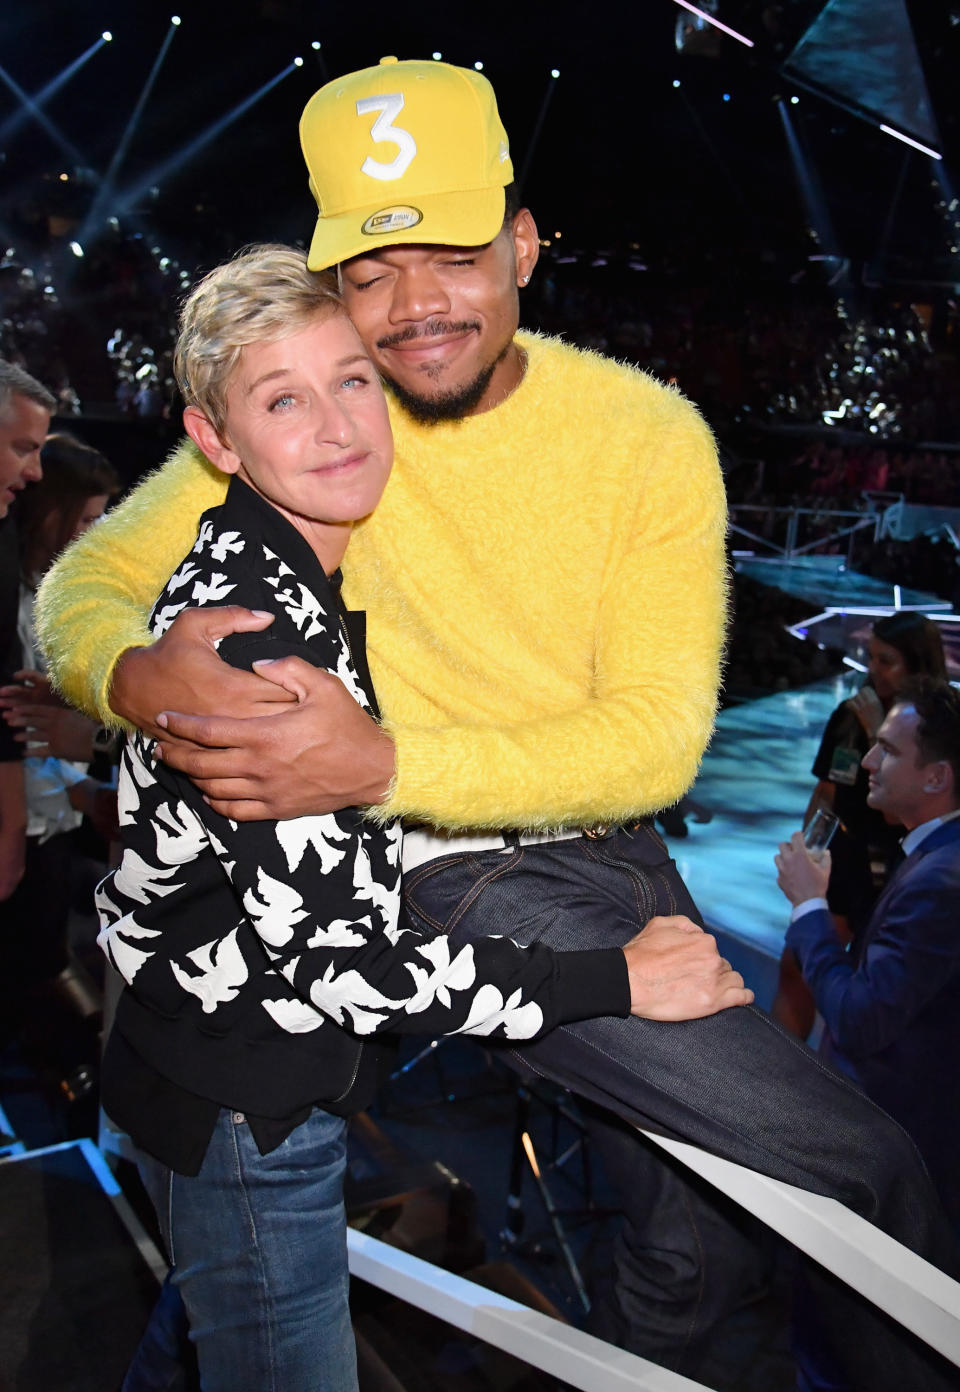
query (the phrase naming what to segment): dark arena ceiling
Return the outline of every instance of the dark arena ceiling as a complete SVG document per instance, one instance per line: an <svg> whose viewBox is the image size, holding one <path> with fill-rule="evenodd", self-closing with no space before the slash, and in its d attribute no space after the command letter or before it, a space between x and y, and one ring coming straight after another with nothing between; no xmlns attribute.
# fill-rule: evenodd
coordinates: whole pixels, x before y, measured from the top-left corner
<svg viewBox="0 0 960 1392"><path fill-rule="evenodd" d="M95 240L120 227L160 240L185 267L209 264L251 239L304 240L314 217L297 144L298 114L313 90L331 76L374 63L384 54L482 64L497 90L517 169L545 237L561 231L569 246L630 246L643 259L691 267L721 254L744 266L781 263L786 274L811 255L845 258L879 281L960 286L960 218L951 193L960 182L957 74L960 69L960 0L699 0L723 23L753 40L753 48L704 25L672 0L642 0L605 6L559 3L519 6L491 0L484 6L308 3L304 0L158 4L151 0L48 0L44 5L6 5L0 25L0 237L7 246L47 237ZM880 131L883 121L943 154L939 162ZM61 86L37 102L40 93L63 75Z"/></svg>

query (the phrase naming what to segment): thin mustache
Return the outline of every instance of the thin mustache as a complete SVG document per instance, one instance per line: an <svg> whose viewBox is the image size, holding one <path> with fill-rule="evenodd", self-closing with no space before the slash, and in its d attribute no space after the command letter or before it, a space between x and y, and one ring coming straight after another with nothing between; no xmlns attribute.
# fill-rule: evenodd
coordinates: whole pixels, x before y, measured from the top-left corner
<svg viewBox="0 0 960 1392"><path fill-rule="evenodd" d="M452 323L445 323L438 321L431 321L423 325L411 325L399 332L379 339L376 345L380 350L423 339L479 331L480 327L478 322L463 321Z"/></svg>

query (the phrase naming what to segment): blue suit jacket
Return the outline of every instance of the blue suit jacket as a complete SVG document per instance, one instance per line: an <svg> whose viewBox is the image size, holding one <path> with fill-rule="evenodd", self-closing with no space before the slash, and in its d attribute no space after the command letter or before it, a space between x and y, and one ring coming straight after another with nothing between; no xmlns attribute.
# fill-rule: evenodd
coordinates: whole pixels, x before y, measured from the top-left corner
<svg viewBox="0 0 960 1392"><path fill-rule="evenodd" d="M915 1140L954 1220L960 1222L960 818L936 828L898 868L877 903L859 945L848 954L838 940L827 911L811 911L789 927L786 941L797 957L827 1027L820 1051L833 1065L856 1080L874 1101L899 1121Z"/></svg>

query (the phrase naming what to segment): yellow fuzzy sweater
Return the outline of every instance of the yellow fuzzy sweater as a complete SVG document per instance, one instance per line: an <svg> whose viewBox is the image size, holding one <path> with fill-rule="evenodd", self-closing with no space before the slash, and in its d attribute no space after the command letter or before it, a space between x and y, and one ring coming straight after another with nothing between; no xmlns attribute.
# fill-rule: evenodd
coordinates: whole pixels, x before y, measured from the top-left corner
<svg viewBox="0 0 960 1392"><path fill-rule="evenodd" d="M411 815L445 827L557 827L619 820L671 804L689 787L712 729L725 613L724 494L712 439L699 414L681 395L639 372L548 338L520 335L529 363L520 388L496 409L458 422L419 426L391 402L396 448L395 470L376 514L355 528L344 564L346 601L368 615L369 661L387 727L397 742L397 779L385 814ZM41 588L38 628L58 681L71 700L107 719L110 672L123 649L149 642L145 615L171 572L193 542L200 512L222 500L227 482L186 444L104 521L71 547Z"/></svg>

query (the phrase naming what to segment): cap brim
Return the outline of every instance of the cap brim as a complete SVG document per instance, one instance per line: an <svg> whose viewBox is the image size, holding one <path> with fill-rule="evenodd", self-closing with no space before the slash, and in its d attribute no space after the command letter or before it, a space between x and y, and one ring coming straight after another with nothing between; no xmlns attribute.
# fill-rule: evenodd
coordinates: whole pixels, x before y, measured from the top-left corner
<svg viewBox="0 0 960 1392"><path fill-rule="evenodd" d="M308 267L316 272L385 247L420 243L470 247L485 245L497 236L503 224L505 205L504 187L490 189L399 198L394 203L386 196L377 203L344 214L319 217L308 253ZM371 220L392 210L409 210L420 215L419 220L412 223L412 214L396 219L401 225L385 231L378 229L362 230Z"/></svg>

